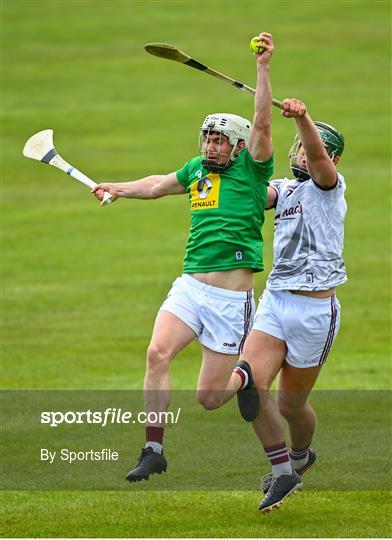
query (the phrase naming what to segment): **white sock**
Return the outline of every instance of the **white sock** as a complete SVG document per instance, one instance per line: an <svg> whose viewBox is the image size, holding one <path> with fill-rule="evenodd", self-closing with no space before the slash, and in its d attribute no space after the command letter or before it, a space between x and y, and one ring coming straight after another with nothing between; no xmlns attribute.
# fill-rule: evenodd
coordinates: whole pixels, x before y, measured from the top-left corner
<svg viewBox="0 0 392 540"><path fill-rule="evenodd" d="M291 465L290 461L288 461L277 465L273 465L272 468L272 473L274 477L278 477L284 475L292 475L293 473L292 465Z"/></svg>
<svg viewBox="0 0 392 540"><path fill-rule="evenodd" d="M285 442L269 447L264 447L264 450L272 466L272 473L274 477L278 477L284 475L292 475L293 471L291 463L289 458L289 454Z"/></svg>
<svg viewBox="0 0 392 540"><path fill-rule="evenodd" d="M159 443L154 441L147 441L145 445L145 450L147 447L151 447L152 448L154 452L161 453L163 448L162 444Z"/></svg>
<svg viewBox="0 0 392 540"><path fill-rule="evenodd" d="M245 370L240 367L236 366L234 369L234 372L238 374L240 376L242 383L241 381L241 386L240 388L241 390L247 387L247 386L249 382L249 376L246 370Z"/></svg>
<svg viewBox="0 0 392 540"><path fill-rule="evenodd" d="M298 470L302 468L307 464L309 456L309 448L306 449L301 451L294 451L291 447L289 454L291 463L294 469L294 470Z"/></svg>

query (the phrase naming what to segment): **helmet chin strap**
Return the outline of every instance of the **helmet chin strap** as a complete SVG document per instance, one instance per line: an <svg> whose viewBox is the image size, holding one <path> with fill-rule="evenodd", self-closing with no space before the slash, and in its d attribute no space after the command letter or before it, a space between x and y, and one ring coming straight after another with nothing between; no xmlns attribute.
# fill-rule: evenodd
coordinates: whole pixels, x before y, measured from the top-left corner
<svg viewBox="0 0 392 540"><path fill-rule="evenodd" d="M292 165L291 168L294 175L300 183L301 182L311 179L310 178L310 176L307 170L300 167L301 166L296 165Z"/></svg>
<svg viewBox="0 0 392 540"><path fill-rule="evenodd" d="M222 172L226 169L231 166L233 162L230 160L225 164L224 165L216 163L216 162L205 159L201 161L201 163L203 167L207 169L210 172L214 173L218 173Z"/></svg>

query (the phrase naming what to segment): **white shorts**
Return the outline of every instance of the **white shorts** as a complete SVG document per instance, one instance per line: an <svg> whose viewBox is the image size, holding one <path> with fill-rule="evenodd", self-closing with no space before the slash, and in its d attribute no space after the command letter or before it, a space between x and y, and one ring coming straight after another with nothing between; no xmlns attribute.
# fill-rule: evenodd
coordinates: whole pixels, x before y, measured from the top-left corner
<svg viewBox="0 0 392 540"><path fill-rule="evenodd" d="M286 360L288 364L298 368L305 368L319 366L325 363L328 354L338 332L340 321L340 305L335 295L329 298L321 299L295 294L288 291L265 289L261 297L255 317L253 329L261 331L285 341L288 349Z"/></svg>
<svg viewBox="0 0 392 540"><path fill-rule="evenodd" d="M255 310L253 291L243 292L232 291L207 285L185 274L175 280L167 297L159 311L170 311L185 323L196 333L198 341L211 350L227 354L237 355L241 353L245 339L251 328Z"/></svg>

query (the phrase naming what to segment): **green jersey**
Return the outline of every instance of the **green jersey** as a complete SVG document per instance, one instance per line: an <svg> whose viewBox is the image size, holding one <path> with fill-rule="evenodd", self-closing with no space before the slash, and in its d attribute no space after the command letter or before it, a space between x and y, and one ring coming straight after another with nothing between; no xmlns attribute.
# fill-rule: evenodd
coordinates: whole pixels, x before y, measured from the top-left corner
<svg viewBox="0 0 392 540"><path fill-rule="evenodd" d="M249 268L256 272L263 270L263 241L261 231L264 220L264 210L266 205L268 181L273 172L273 157L264 162L254 160L246 147L240 153L232 165L219 174L208 172L202 165L202 157L196 157L187 162L176 174L178 180L188 191L191 210L191 226L184 261L184 273L208 272L241 268Z"/></svg>

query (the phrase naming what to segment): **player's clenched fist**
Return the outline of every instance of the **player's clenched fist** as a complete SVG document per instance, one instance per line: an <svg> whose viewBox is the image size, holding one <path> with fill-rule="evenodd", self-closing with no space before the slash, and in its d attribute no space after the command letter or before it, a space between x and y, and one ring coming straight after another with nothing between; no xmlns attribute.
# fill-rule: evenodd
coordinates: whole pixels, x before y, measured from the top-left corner
<svg viewBox="0 0 392 540"><path fill-rule="evenodd" d="M100 201L102 201L104 196L105 192L109 192L111 196L113 201L117 199L119 195L118 195L116 187L114 183L101 183L94 187L91 191Z"/></svg>
<svg viewBox="0 0 392 540"><path fill-rule="evenodd" d="M307 111L306 106L303 102L295 98L286 99L282 102L283 108L281 115L290 118L301 117L305 115Z"/></svg>

